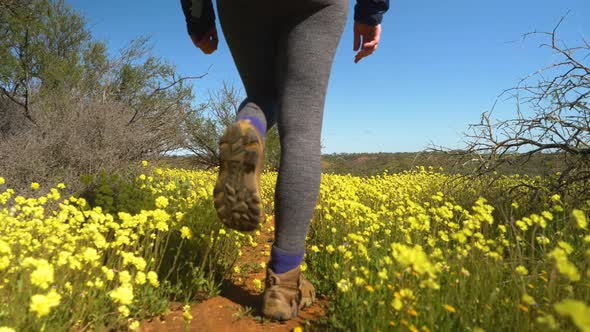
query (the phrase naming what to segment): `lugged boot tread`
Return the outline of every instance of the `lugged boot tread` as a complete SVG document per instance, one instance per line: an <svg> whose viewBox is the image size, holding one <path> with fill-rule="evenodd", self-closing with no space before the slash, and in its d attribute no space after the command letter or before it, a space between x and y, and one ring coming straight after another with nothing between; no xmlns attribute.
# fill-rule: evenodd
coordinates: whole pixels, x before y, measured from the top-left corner
<svg viewBox="0 0 590 332"><path fill-rule="evenodd" d="M264 216L260 190L260 176L264 154L264 141L253 125L246 121L238 121L226 128L220 142L219 148L220 158L220 170L214 190L214 204L219 218L223 224L230 228L242 231L251 231L257 228Z"/></svg>

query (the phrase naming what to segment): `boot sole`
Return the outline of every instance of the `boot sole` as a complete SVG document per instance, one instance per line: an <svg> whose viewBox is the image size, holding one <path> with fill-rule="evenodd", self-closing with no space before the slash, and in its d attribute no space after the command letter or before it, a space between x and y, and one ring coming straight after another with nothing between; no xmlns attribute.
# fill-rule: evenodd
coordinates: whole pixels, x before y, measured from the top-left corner
<svg viewBox="0 0 590 332"><path fill-rule="evenodd" d="M286 321L298 317L301 310L311 306L315 300L315 295L311 298L302 298L302 302L301 303L298 307L297 311L291 314L279 311L277 311L270 313L263 313L264 316L272 321Z"/></svg>
<svg viewBox="0 0 590 332"><path fill-rule="evenodd" d="M297 306L291 306L289 311L289 300L278 290L266 289L263 295L262 310L262 314L267 318L274 321L286 321L298 317L301 310L311 306L316 299L315 289L311 283L300 275L299 288L299 294L301 295L300 302ZM268 280L269 274L273 273L269 268L267 271L267 276L266 287L269 287ZM304 294L304 286L308 288Z"/></svg>
<svg viewBox="0 0 590 332"><path fill-rule="evenodd" d="M293 311L291 312L279 309L282 305L281 301L276 299L272 299L274 300L269 300L266 304L266 308L263 308L262 312L263 316L273 321L286 321L298 317L300 309L298 308L292 308Z"/></svg>
<svg viewBox="0 0 590 332"><path fill-rule="evenodd" d="M241 231L251 231L256 229L264 216L258 175L262 166L262 158L264 151L263 141L251 124L240 121L229 126L225 131L220 141L220 171L214 190L214 205L220 220L227 227Z"/></svg>

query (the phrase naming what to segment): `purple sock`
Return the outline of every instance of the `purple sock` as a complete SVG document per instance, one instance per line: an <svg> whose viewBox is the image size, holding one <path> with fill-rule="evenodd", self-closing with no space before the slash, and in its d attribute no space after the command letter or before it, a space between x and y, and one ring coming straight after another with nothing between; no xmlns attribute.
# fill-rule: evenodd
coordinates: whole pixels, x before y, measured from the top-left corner
<svg viewBox="0 0 590 332"><path fill-rule="evenodd" d="M274 273L279 274L289 271L295 268L300 265L304 257L304 253L292 255L287 255L283 253L279 253L273 245L271 252L271 257L270 266Z"/></svg>
<svg viewBox="0 0 590 332"><path fill-rule="evenodd" d="M245 115L238 118L237 120L248 119L258 130L262 137L263 138L265 138L266 134L266 129L262 122L257 118L253 116L249 116Z"/></svg>

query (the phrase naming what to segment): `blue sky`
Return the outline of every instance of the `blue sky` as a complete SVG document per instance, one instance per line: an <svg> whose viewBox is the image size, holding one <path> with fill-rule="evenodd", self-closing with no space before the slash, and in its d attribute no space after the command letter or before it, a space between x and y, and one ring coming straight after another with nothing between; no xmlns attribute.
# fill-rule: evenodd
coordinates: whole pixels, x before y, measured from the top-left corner
<svg viewBox="0 0 590 332"><path fill-rule="evenodd" d="M551 31L562 15L571 11L559 31L562 38L572 44L583 37L590 41L590 0L503 0L391 1L390 9L384 18L381 42L376 53L354 65L352 46L352 14L355 0L351 0L348 22L335 58L325 109L322 132L323 153L356 152L406 152L423 150L430 143L460 148L462 134L470 123L478 122L482 112L490 110L498 94L504 89L514 86L521 77L558 59L549 50L537 47L542 39L534 38L522 43L521 34L535 30ZM208 56L195 49L187 36L180 1L112 0L95 1L81 0L65 0L87 18L94 37L106 42L112 50L117 50L137 36L151 35L154 53L176 65L181 74L198 75L208 71L206 78L195 82L196 103L205 98L207 90L219 88L224 80L243 88L225 41L221 35L219 50ZM499 103L494 114L500 118L509 116L515 108L513 101Z"/></svg>

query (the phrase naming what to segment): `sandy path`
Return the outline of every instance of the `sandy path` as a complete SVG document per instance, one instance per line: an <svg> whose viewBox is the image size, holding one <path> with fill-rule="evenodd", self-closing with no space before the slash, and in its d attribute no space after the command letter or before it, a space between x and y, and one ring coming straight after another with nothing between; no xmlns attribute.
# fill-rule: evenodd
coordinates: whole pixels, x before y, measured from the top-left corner
<svg viewBox="0 0 590 332"><path fill-rule="evenodd" d="M304 310L298 318L284 323L261 321L260 316L261 293L254 285L253 280L257 279L264 283L265 273L264 269L258 266L256 270L248 274L247 278L239 280L237 275L223 285L221 294L197 304L192 305L190 312L193 318L188 330L193 331L221 332L230 331L248 332L259 331L292 331L295 327L304 326L305 320L316 320L324 314L322 307L323 302L321 298L311 307ZM247 246L242 249L243 255L238 261L238 266L253 266L262 262L267 262L268 256L263 255L263 251L269 251L273 237L271 228L274 224L274 218L263 226L261 232L257 239L258 246L254 248ZM186 331L186 325L183 317L182 304L173 302L170 306L170 313L162 319L158 317L142 323L139 331L143 332L170 331ZM251 312L245 313L247 307L252 308Z"/></svg>

